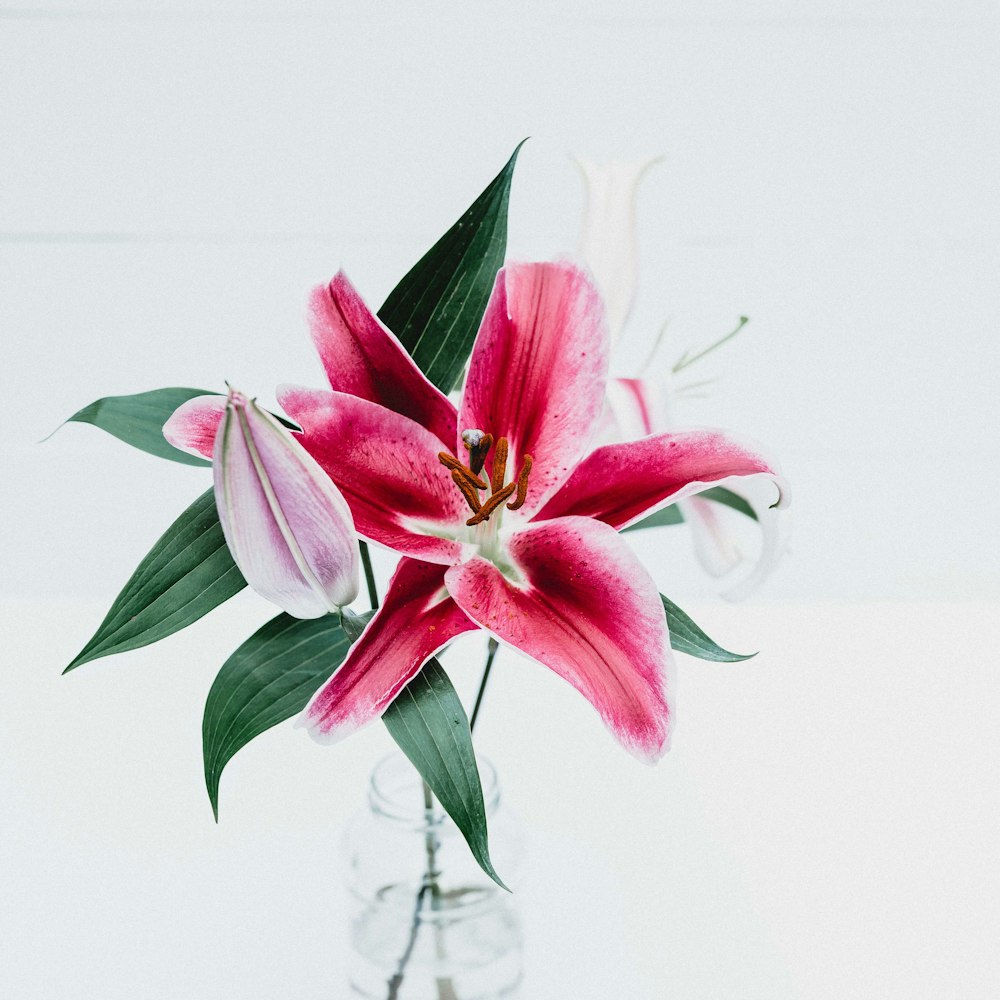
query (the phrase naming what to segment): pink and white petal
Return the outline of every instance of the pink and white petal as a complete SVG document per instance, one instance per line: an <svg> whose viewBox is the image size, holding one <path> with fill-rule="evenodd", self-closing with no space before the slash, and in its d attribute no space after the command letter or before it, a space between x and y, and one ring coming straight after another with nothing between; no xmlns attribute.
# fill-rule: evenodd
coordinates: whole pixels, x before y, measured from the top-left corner
<svg viewBox="0 0 1000 1000"><path fill-rule="evenodd" d="M258 476L262 476L274 516L300 569L304 589L311 589L317 602L325 612L345 606L356 598L359 585L359 551L350 509L341 492L296 438L269 413L238 394L230 393L233 403L242 419L242 428L256 452ZM296 612L282 604L291 615Z"/></svg>
<svg viewBox="0 0 1000 1000"><path fill-rule="evenodd" d="M526 453L534 459L526 500L517 516L527 518L560 486L590 442L601 414L608 363L609 341L602 302L589 277L579 268L567 262L510 264L499 272L471 357L468 376L459 415L459 430L476 429L509 440L508 480L517 475Z"/></svg>
<svg viewBox="0 0 1000 1000"><path fill-rule="evenodd" d="M507 553L521 579L513 583L494 564L478 557L448 570L444 579L449 592L464 612L504 642L533 657L573 685L595 707L613 734L627 750L645 761L654 762L667 750L672 725L673 663L664 609L656 586L640 561L613 529L591 519L572 517L530 525L510 536Z"/></svg>
<svg viewBox="0 0 1000 1000"><path fill-rule="evenodd" d="M772 492L767 483L743 480L739 485L739 494L749 505L756 516L756 521L725 506L698 496L682 501L681 508L692 529L697 555L703 566L720 579L720 595L730 601L742 600L760 586L784 556L788 544L789 519L779 510L770 508Z"/></svg>
<svg viewBox="0 0 1000 1000"><path fill-rule="evenodd" d="M628 378L615 378L608 382L602 421L596 440L599 445L637 439L653 433L667 426L667 416L664 404L665 388L654 381Z"/></svg>
<svg viewBox="0 0 1000 1000"><path fill-rule="evenodd" d="M225 414L217 436L213 467L216 500L221 526L232 557L253 589L296 618L318 618L334 609L303 577L302 569L289 546L287 537L276 517L235 409L229 408Z"/></svg>
<svg viewBox="0 0 1000 1000"><path fill-rule="evenodd" d="M402 559L390 583L383 604L349 652L343 664L314 697L304 713L303 722L316 739L323 742L339 741L382 714L428 659L459 634L479 628L458 607L444 590L444 567L412 559Z"/></svg>
<svg viewBox="0 0 1000 1000"><path fill-rule="evenodd" d="M167 441L177 449L212 460L216 435L227 405L227 397L222 395L206 395L192 398L177 408L163 426L163 434Z"/></svg>
<svg viewBox="0 0 1000 1000"><path fill-rule="evenodd" d="M415 421L435 434L447 448L452 448L456 437L457 414L454 404L428 380L393 333L373 314L344 273L340 271L329 284L315 288L310 301L310 326L313 340L333 390L348 393L380 404Z"/></svg>
<svg viewBox="0 0 1000 1000"><path fill-rule="evenodd" d="M774 485L773 501L781 508L789 504L788 488L775 466L755 449L720 431L700 430L652 435L638 440L602 446L596 449L575 468L571 476L536 516L535 521L572 515L593 517L620 529L663 507L715 485L725 485L740 491L743 481L765 479Z"/></svg>
<svg viewBox="0 0 1000 1000"><path fill-rule="evenodd" d="M769 507L766 503L757 503L747 498L757 515L761 536L760 549L751 571L741 578L726 586L721 592L721 596L730 601L740 601L756 590L767 578L784 556L787 547L788 519L780 516L778 511Z"/></svg>
<svg viewBox="0 0 1000 1000"><path fill-rule="evenodd" d="M465 520L472 515L449 473L437 458L443 447L437 436L409 418L356 396L322 390L283 386L277 391L282 407L303 429L298 439L345 496L359 535L400 553L443 565L457 562L470 551L468 543L456 540L467 535Z"/></svg>
<svg viewBox="0 0 1000 1000"><path fill-rule="evenodd" d="M725 576L736 569L744 560L745 556L726 522L731 519L726 514L749 521L744 515L697 495L677 503L686 524L690 526L696 554L701 565L709 575L717 578Z"/></svg>

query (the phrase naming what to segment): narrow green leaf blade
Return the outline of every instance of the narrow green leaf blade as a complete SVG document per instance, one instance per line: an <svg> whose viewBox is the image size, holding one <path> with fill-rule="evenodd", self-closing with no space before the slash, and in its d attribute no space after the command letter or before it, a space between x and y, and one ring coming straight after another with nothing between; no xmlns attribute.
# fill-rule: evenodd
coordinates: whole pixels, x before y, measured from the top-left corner
<svg viewBox="0 0 1000 1000"><path fill-rule="evenodd" d="M724 487L712 487L701 492L697 496L729 507L754 520L758 520L757 516L753 509L745 499L734 492ZM623 529L624 532L683 523L685 519L677 504L672 504Z"/></svg>
<svg viewBox="0 0 1000 1000"><path fill-rule="evenodd" d="M507 888L496 873L489 856L485 805L468 722L464 709L447 675L436 659L431 658L383 714L383 721L396 743L417 769L465 838L475 858L485 873L502 888Z"/></svg>
<svg viewBox="0 0 1000 1000"><path fill-rule="evenodd" d="M197 499L168 529L148 553L116 599L98 630L64 672L97 658L145 646L176 632L197 620L245 587L246 581L230 556L218 517L213 490L209 490Z"/></svg>
<svg viewBox="0 0 1000 1000"><path fill-rule="evenodd" d="M147 453L188 465L207 466L212 464L205 459L176 449L164 438L162 431L164 423L180 405L192 398L204 395L218 395L208 390L182 387L171 387L130 395L104 397L88 405L69 418L66 422L90 423L123 441Z"/></svg>
<svg viewBox="0 0 1000 1000"><path fill-rule="evenodd" d="M224 767L240 749L267 730L301 712L318 689L342 663L353 640L347 636L337 615L304 620L282 613L266 624L238 648L223 664L209 692L203 720L203 752L206 787L217 821L219 784Z"/></svg>
<svg viewBox="0 0 1000 1000"><path fill-rule="evenodd" d="M661 593L661 599L666 613L672 649L706 660L717 662L740 662L751 658L757 654L737 654L726 650L713 641L687 614Z"/></svg>
<svg viewBox="0 0 1000 1000"><path fill-rule="evenodd" d="M379 317L398 337L420 368L435 385L446 393L453 388L465 366L498 271L503 265L506 249L508 204L514 169L522 140L504 168L462 216L407 274L390 294L379 312Z"/></svg>
<svg viewBox="0 0 1000 1000"><path fill-rule="evenodd" d="M698 494L698 496L728 506L754 520L758 520L757 516L750 504L743 497L724 487L712 487Z"/></svg>
<svg viewBox="0 0 1000 1000"><path fill-rule="evenodd" d="M623 529L622 533L642 529L683 523L684 518L677 505L670 505Z"/></svg>

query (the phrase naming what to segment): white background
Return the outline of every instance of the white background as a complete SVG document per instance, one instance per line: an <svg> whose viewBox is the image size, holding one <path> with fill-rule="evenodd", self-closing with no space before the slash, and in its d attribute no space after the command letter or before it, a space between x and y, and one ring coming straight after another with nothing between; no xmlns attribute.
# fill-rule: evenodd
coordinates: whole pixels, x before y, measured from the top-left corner
<svg viewBox="0 0 1000 1000"><path fill-rule="evenodd" d="M751 317L750 327L699 371L719 381L686 411L691 423L727 425L767 444L794 485L791 555L755 598L737 608L714 603L681 528L642 550L662 587L730 646L763 649L750 668L681 663L681 723L673 753L653 772L623 759L573 693L514 659L496 681L482 737L545 859L531 898L602 936L582 950L609 960L581 966L581 944L546 916L528 993L583 996L762 997L989 997L998 994L995 733L996 598L1000 595L998 405L998 19L995 3L809 2L465 5L78 4L0 8L0 328L3 338L3 670L4 921L0 991L13 996L276 997L289 981L309 996L337 996L319 983L316 962L342 936L342 913L322 901L305 864L353 809L384 733L325 752L286 726L246 750L223 779L224 823L212 826L198 775L200 705L220 660L269 614L251 595L163 645L57 678L153 539L206 484L204 471L156 461L82 425L36 443L68 415L99 396L179 384L218 389L226 378L268 399L276 382L321 383L302 320L307 289L343 266L374 305L486 184L526 134L511 201L510 255L540 259L575 249L583 193L570 153L597 160L665 154L639 191L641 291L618 365L627 375L664 319L673 317L664 363ZM467 690L476 667L455 661L456 680Z"/></svg>

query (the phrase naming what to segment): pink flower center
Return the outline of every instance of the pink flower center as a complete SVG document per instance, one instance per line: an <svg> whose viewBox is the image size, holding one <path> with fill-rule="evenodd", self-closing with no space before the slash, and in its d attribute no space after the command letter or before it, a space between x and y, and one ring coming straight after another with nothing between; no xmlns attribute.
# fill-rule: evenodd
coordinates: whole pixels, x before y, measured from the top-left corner
<svg viewBox="0 0 1000 1000"><path fill-rule="evenodd" d="M533 462L532 455L524 455L522 466L515 481L504 484L508 452L508 440L501 436L496 443L488 483L480 477L488 454L493 446L493 436L477 430L467 430L462 435L463 443L469 454L468 466L447 452L439 452L439 461L450 470L453 480L472 510L473 516L465 522L470 527L488 521L491 515L514 495L514 500L506 504L508 510L516 510L522 506L526 499L528 479ZM487 490L490 494L484 499L480 499L479 493Z"/></svg>

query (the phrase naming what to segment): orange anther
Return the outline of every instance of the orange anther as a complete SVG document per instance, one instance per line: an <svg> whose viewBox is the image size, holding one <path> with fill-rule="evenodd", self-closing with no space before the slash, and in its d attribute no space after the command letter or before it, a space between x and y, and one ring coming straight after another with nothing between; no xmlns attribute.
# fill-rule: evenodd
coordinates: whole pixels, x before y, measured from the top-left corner
<svg viewBox="0 0 1000 1000"><path fill-rule="evenodd" d="M523 463L516 484L516 490L517 494L515 500L507 505L508 510L517 510L524 504L526 497L528 479L533 463L533 457L527 454L523 456Z"/></svg>
<svg viewBox="0 0 1000 1000"><path fill-rule="evenodd" d="M454 472L457 471L473 486L481 490L487 490L488 484L481 479L456 458L446 452L441 452L438 456L440 462L445 466Z"/></svg>
<svg viewBox="0 0 1000 1000"><path fill-rule="evenodd" d="M473 526L484 521L514 493L516 488L515 484L511 483L490 496L472 518L466 521L467 526Z"/></svg>
<svg viewBox="0 0 1000 1000"><path fill-rule="evenodd" d="M490 481L492 492L495 493L503 487L508 453L508 442L505 437L501 437L497 440L496 444L490 477Z"/></svg>
<svg viewBox="0 0 1000 1000"><path fill-rule="evenodd" d="M452 470L452 478L467 501L474 514L478 515L481 510L481 505L478 494L475 489L471 484L459 470Z"/></svg>

